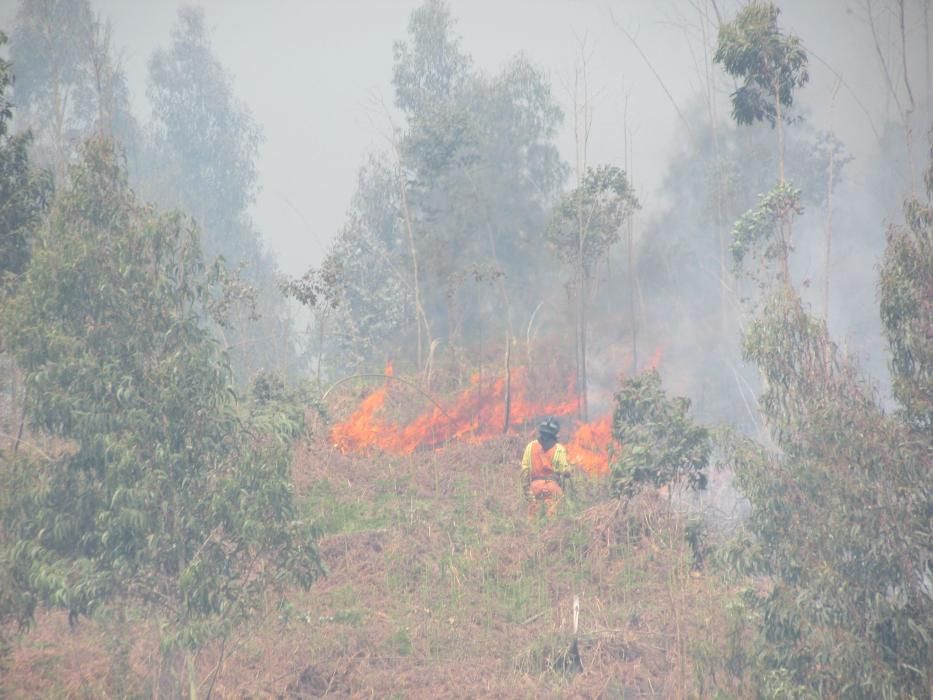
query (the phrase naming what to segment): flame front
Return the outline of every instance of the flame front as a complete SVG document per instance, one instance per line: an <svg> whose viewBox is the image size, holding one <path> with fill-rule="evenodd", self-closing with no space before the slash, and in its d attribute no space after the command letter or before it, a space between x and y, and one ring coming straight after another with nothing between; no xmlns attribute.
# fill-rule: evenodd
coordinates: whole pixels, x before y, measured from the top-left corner
<svg viewBox="0 0 933 700"><path fill-rule="evenodd" d="M615 443L612 433L612 414L610 413L593 422L580 425L575 432L573 438L566 446L569 461L582 469L591 476L603 476L609 473L609 448Z"/></svg>
<svg viewBox="0 0 933 700"><path fill-rule="evenodd" d="M472 378L471 387L463 392L448 406L442 409L436 406L405 425L392 424L381 418L389 390L388 386L381 387L364 399L355 412L343 422L333 426L330 439L337 449L344 453L378 450L394 454L410 454L419 449L434 449L453 439L481 440L503 432L505 420L505 381L501 378L481 388L478 375ZM611 443L611 415L579 426L567 446L569 460L591 475L597 476L609 473L607 446ZM513 375L509 416L509 430L517 430L544 416L568 417L576 411L577 403L572 386L560 400L549 403L537 403L527 400L524 371L518 369ZM391 369L387 368L386 376L391 376Z"/></svg>
<svg viewBox="0 0 933 700"><path fill-rule="evenodd" d="M388 395L388 387L383 387L370 394L353 414L332 429L331 439L336 448L345 453L374 449L396 454L409 454L418 449L435 448L452 439L480 439L503 433L505 429L505 380L501 378L485 386L481 385L479 374L471 379L471 387L464 391L449 405L443 408L436 406L422 414L406 425L394 425L381 418L380 411ZM516 429L541 416L567 417L576 410L576 402L571 386L570 395L552 403L536 403L527 399L525 373L521 368L513 373L510 392L509 429Z"/></svg>
<svg viewBox="0 0 933 700"><path fill-rule="evenodd" d="M535 402L528 399L525 368L519 368L512 373L508 427L506 423L505 379L501 378L484 385L479 375L472 376L471 386L444 407L437 405L418 416L406 425L393 424L384 419L385 403L389 395L389 385L381 387L365 398L355 412L343 422L334 426L330 435L333 445L343 453L377 450L399 455L411 454L419 449L436 449L452 439L480 440L507 432L526 429L530 423L546 416L567 418L577 411L577 400L572 381L568 381L562 397L554 402ZM591 476L608 475L610 449L616 446L612 433L612 415L608 414L592 422L579 425L566 445L570 461ZM655 367L660 363L662 351L659 347L648 362L648 367ZM394 375L390 363L384 372L389 379Z"/></svg>

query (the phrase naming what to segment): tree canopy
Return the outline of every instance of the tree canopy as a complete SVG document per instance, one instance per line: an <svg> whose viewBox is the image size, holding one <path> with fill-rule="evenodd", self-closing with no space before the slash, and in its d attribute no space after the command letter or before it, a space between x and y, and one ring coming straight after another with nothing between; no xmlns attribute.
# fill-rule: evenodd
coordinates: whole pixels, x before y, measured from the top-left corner
<svg viewBox="0 0 933 700"><path fill-rule="evenodd" d="M719 41L714 60L722 64L727 73L743 82L731 96L733 117L739 125L749 125L757 121L768 121L773 127L781 117L781 107L788 108L793 105L795 90L809 81L807 54L802 47L799 38L781 33L777 22L780 11L772 2L756 0L744 6L732 22L723 23L719 30Z"/></svg>
<svg viewBox="0 0 933 700"><path fill-rule="evenodd" d="M60 454L20 464L16 496L5 519L15 536L6 561L18 586L27 594L25 615L39 602L87 614L105 602L123 596L153 607L173 621L180 640L195 645L214 625L231 623L258 603L257 592L292 581L307 587L322 571L313 543L314 531L297 519L288 479L289 447L304 419L255 423L239 409L228 363L204 323L204 308L215 292L202 264L197 229L182 214L161 214L136 202L110 146L92 141L71 171L69 188L59 196L39 234L31 263L16 296L3 311L4 336L26 376L27 410L35 428L62 441Z"/></svg>
<svg viewBox="0 0 933 700"><path fill-rule="evenodd" d="M46 207L51 184L47 173L37 169L31 164L28 153L31 137L29 132L9 134L9 124L14 112L7 93L14 82L11 64L0 58L0 298L14 285L17 278L25 269L29 261L32 234ZM0 31L0 48L7 42L6 36Z"/></svg>

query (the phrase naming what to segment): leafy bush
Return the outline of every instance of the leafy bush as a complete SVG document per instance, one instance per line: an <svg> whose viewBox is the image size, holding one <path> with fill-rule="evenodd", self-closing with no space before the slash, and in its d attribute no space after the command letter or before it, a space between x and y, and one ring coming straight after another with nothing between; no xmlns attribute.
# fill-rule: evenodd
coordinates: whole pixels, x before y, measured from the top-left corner
<svg viewBox="0 0 933 700"><path fill-rule="evenodd" d="M933 483L929 466L930 439L881 409L873 393L827 338L825 326L807 315L797 294L785 288L773 296L761 316L750 326L745 342L746 357L762 369L766 388L759 401L778 451L739 439L732 452L737 485L753 506L748 525L760 549L753 564L771 583L751 602L761 621L749 657L755 685L763 696L919 697L929 690L933 653L929 632L933 627L933 603L929 583L931 568L931 522Z"/></svg>
<svg viewBox="0 0 933 700"><path fill-rule="evenodd" d="M4 559L28 613L39 602L87 615L112 599L134 600L165 616L170 624L166 647L194 647L263 603L261 592L294 583L307 587L323 571L314 546L316 532L297 518L289 482L290 446L304 422L294 411L271 410L274 404L246 415L237 404L229 364L204 324L212 286L201 261L197 231L180 214L161 215L137 203L108 144L90 143L38 235L32 261L2 319L6 339L25 375L31 426L65 445L61 455L35 464L28 481L23 480L14 498L4 501L4 520L11 537Z"/></svg>
<svg viewBox="0 0 933 700"><path fill-rule="evenodd" d="M613 436L622 447L611 468L612 489L615 495L627 493L639 484L650 484L657 487L685 478L691 488L704 488L706 483L705 469L708 465L711 449L708 429L695 425L688 415L690 400L685 397L668 398L661 385L660 375L655 369L625 381L615 397L616 404L613 423Z"/></svg>

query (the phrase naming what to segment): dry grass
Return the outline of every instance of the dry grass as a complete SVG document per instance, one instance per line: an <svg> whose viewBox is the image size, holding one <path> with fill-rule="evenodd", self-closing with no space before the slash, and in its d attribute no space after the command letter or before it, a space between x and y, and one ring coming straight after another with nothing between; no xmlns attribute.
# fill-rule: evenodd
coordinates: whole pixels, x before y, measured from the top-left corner
<svg viewBox="0 0 933 700"><path fill-rule="evenodd" d="M692 646L715 640L724 593L716 581L692 571L681 519L658 494L644 494L630 501L600 500L600 485L580 484L581 498L552 523L528 523L516 479L523 439L507 437L403 457L341 455L328 446L323 425L313 425L315 437L297 449L293 472L300 503L326 530L319 546L329 572L307 592L294 592L287 610L269 604L267 612L224 642L208 646L196 659L203 696L213 680L213 697L235 697L687 697L701 694L688 654ZM158 662L157 623L139 618L121 627L103 618L84 622L72 633L63 614L42 613L33 631L17 639L2 687L8 697L113 697L151 695ZM575 595L580 601L579 629L573 634L571 605Z"/></svg>

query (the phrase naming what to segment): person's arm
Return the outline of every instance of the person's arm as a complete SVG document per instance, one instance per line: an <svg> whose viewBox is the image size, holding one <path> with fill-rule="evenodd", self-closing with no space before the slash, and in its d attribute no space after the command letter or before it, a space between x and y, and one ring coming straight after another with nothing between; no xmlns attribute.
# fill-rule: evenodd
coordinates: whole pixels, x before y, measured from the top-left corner
<svg viewBox="0 0 933 700"><path fill-rule="evenodd" d="M523 485L528 483L530 478L531 465L532 443L529 443L526 447L523 455L521 469L521 481Z"/></svg>
<svg viewBox="0 0 933 700"><path fill-rule="evenodd" d="M552 460L552 467L555 473L563 475L570 475L571 469L566 450L563 444L557 444Z"/></svg>

